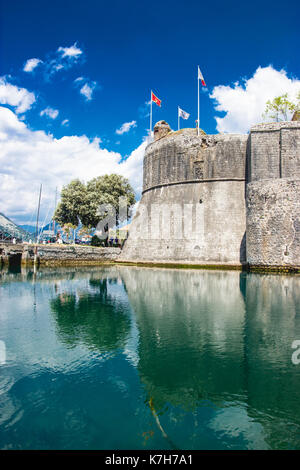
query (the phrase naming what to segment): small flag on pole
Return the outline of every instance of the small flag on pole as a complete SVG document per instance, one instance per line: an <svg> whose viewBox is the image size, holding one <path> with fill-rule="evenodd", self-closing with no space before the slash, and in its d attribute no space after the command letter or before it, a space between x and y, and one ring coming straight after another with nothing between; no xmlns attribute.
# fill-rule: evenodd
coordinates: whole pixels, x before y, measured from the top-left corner
<svg viewBox="0 0 300 470"><path fill-rule="evenodd" d="M198 65L198 80L201 80L202 85L206 87L206 84L203 76L199 67Z"/></svg>
<svg viewBox="0 0 300 470"><path fill-rule="evenodd" d="M153 92L151 92L151 101L155 102L160 108L161 106L161 100L157 97L155 96Z"/></svg>
<svg viewBox="0 0 300 470"><path fill-rule="evenodd" d="M161 100L151 91L150 109L150 138L152 138L152 103L155 102L160 108L161 106Z"/></svg>
<svg viewBox="0 0 300 470"><path fill-rule="evenodd" d="M179 117L180 117L186 120L189 118L190 114L186 112L179 107L178 108Z"/></svg>
<svg viewBox="0 0 300 470"><path fill-rule="evenodd" d="M180 117L181 117L186 120L189 118L190 114L186 112L183 110L178 106L178 131L180 128Z"/></svg>

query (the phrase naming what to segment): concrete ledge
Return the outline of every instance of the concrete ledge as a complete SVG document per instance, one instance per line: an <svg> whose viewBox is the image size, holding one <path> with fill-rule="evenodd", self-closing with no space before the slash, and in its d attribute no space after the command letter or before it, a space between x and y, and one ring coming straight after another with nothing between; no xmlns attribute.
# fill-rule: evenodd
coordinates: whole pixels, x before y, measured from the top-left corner
<svg viewBox="0 0 300 470"><path fill-rule="evenodd" d="M251 126L250 132L271 132L278 131L282 129L300 129L300 122L298 121L281 121L283 122L264 123L258 124L252 127Z"/></svg>
<svg viewBox="0 0 300 470"><path fill-rule="evenodd" d="M238 264L197 264L187 261L183 263L177 262L166 262L156 261L158 262L152 261L133 261L119 260L117 259L114 264L119 265L131 266L144 267L150 267L148 268L154 267L165 268L188 269L194 269L217 270L243 270L248 269L248 265Z"/></svg>

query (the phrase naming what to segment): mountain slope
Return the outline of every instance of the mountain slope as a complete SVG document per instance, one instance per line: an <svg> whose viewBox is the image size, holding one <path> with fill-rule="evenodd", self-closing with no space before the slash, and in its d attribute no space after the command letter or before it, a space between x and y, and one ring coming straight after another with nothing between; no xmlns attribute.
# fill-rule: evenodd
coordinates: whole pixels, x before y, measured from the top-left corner
<svg viewBox="0 0 300 470"><path fill-rule="evenodd" d="M4 214L0 213L0 234L1 234L3 238L8 238L13 237L21 239L28 239L29 233L17 225L4 215Z"/></svg>

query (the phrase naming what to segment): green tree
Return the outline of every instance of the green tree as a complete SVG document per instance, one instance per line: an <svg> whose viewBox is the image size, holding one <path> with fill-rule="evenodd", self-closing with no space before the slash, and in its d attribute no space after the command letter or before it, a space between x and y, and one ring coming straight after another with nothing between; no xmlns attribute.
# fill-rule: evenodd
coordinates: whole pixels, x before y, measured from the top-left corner
<svg viewBox="0 0 300 470"><path fill-rule="evenodd" d="M71 224L77 227L80 221L87 228L96 227L99 221L103 219L108 213L100 214L98 210L101 204L109 205L116 211L117 223L127 218L129 210L135 202L135 197L133 189L126 178L120 175L114 174L100 176L89 181L86 185L79 180L73 180L68 185L63 187L61 194L61 200L55 212L54 218L62 227L67 224ZM127 206L127 211L119 212L119 198L123 197L123 204Z"/></svg>
<svg viewBox="0 0 300 470"><path fill-rule="evenodd" d="M85 237L89 235L91 235L92 231L92 228L84 226L83 225L79 231L78 230L78 235L81 237Z"/></svg>
<svg viewBox="0 0 300 470"><path fill-rule="evenodd" d="M71 224L77 228L80 219L84 213L87 202L87 192L86 187L80 180L76 179L76 180L71 181L68 185L64 186L61 192L61 200L57 207L55 213L54 218L62 227L67 224Z"/></svg>
<svg viewBox="0 0 300 470"><path fill-rule="evenodd" d="M96 227L99 221L105 217L105 215L99 215L98 212L99 205L109 205L113 207L116 213L117 224L128 217L130 208L132 207L135 202L135 197L133 189L126 178L117 174L98 176L87 183L88 205L88 209L84 224L89 226ZM119 210L119 198L123 198L123 204L127 206L127 211L122 211L122 215Z"/></svg>
<svg viewBox="0 0 300 470"><path fill-rule="evenodd" d="M266 108L262 118L271 119L277 122L282 121L287 121L289 118L289 114L293 112L296 108L296 105L292 102L288 100L288 94L286 93L282 95L275 97L272 101L268 100L266 104ZM300 91L296 99L300 100Z"/></svg>
<svg viewBox="0 0 300 470"><path fill-rule="evenodd" d="M96 235L94 235L91 240L91 246L94 246L99 247L104 245L104 242Z"/></svg>

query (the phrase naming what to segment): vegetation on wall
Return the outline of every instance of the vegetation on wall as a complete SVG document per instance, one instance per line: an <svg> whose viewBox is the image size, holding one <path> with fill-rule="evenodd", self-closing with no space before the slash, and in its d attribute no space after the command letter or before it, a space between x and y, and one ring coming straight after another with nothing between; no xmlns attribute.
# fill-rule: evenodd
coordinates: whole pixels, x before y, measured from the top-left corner
<svg viewBox="0 0 300 470"><path fill-rule="evenodd" d="M276 122L289 120L289 116L295 111L300 110L300 90L294 102L289 100L287 93L276 97L272 100L267 100L265 111L263 115L263 119L271 119Z"/></svg>

